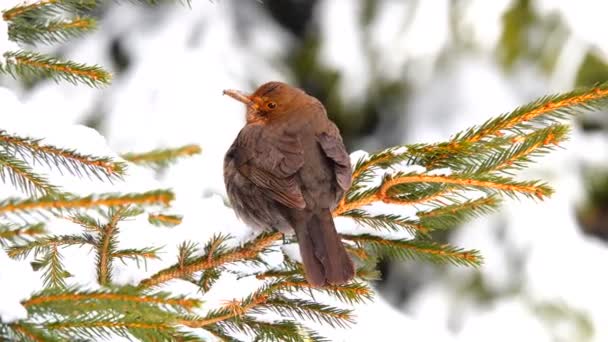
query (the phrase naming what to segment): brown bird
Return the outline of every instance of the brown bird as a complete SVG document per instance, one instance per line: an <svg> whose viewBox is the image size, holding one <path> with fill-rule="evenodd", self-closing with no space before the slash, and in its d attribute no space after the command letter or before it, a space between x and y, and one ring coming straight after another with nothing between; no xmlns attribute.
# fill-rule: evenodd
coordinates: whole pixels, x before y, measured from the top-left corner
<svg viewBox="0 0 608 342"><path fill-rule="evenodd" d="M313 286L345 284L355 276L354 267L335 228L331 212L351 185L352 172L350 159L336 125L328 119L325 108L318 100L299 89L280 82L269 82L262 85L250 96L235 90L227 90L223 92L246 105L246 123L225 155L224 166L224 179L227 193L237 215L246 223L256 229L277 229L283 232L295 231L298 242L307 280Z"/></svg>

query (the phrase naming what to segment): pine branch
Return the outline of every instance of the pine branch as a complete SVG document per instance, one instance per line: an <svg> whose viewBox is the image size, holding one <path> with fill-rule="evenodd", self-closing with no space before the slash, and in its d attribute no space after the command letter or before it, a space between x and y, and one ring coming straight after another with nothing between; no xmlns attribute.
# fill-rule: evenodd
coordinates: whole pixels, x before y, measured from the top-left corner
<svg viewBox="0 0 608 342"><path fill-rule="evenodd" d="M32 253L36 256L48 253L50 249L60 246L62 247L71 246L80 246L87 245L94 246L96 242L94 237L90 235L84 234L82 235L68 235L50 236L42 237L28 242L24 244L12 246L7 249L7 255L12 258L21 259L27 258Z"/></svg>
<svg viewBox="0 0 608 342"><path fill-rule="evenodd" d="M44 213L58 214L64 210L96 208L103 207L126 206L131 205L139 207L146 206L155 206L159 205L168 206L174 197L173 193L167 190L155 190L149 192L129 194L107 194L93 195L82 197L68 194L64 194L53 196L47 196L36 199L8 199L0 202L0 216L5 216L10 214L17 215L30 215L34 213L38 213L44 217Z"/></svg>
<svg viewBox="0 0 608 342"><path fill-rule="evenodd" d="M45 178L33 172L31 168L24 162L0 151L0 177L5 184L7 179L10 180L11 184L25 192L27 194L32 196L45 195L50 195L58 193L58 188L49 183Z"/></svg>
<svg viewBox="0 0 608 342"><path fill-rule="evenodd" d="M275 285L276 288L284 290L288 292L293 291L299 291L305 294L312 290L326 293L339 300L348 304L353 304L362 303L371 300L373 297L373 292L364 284L357 282L353 282L339 286L335 285L328 285L321 287L314 287L310 284L301 276L293 276L295 277L288 278L278 284Z"/></svg>
<svg viewBox="0 0 608 342"><path fill-rule="evenodd" d="M162 169L167 167L174 163L181 158L196 155L201 153L201 148L197 145L187 145L182 147L173 149L159 149L144 153L129 153L122 155L122 158L133 163L150 167L156 169Z"/></svg>
<svg viewBox="0 0 608 342"><path fill-rule="evenodd" d="M549 152L561 142L565 140L570 130L566 125L557 124L546 128L537 130L530 134L522 136L518 136L510 139L511 145L510 147L496 153L482 162L476 167L463 172L477 173L495 171L507 172L512 169L522 169L527 163L531 162L531 158L545 154Z"/></svg>
<svg viewBox="0 0 608 342"><path fill-rule="evenodd" d="M45 256L40 259L35 260L32 264L34 269L45 268L42 275L44 286L48 288L59 288L61 289L66 287L65 279L72 275L66 270L62 261L62 257L59 253L57 244L55 244L50 246Z"/></svg>
<svg viewBox="0 0 608 342"><path fill-rule="evenodd" d="M282 316L290 317L301 320L311 320L323 324L327 324L333 327L338 327L345 328L354 323L354 319L352 315L352 310L339 309L312 301L305 300L280 296L277 296L260 305L260 309L265 309L276 313Z"/></svg>
<svg viewBox="0 0 608 342"><path fill-rule="evenodd" d="M167 293L146 293L131 287L125 287L92 291L82 290L74 287L62 289L53 288L44 290L23 301L22 305L28 310L28 317L26 321L20 321L16 323L35 331L43 331L48 335L57 336L58 341L108 338L112 334L125 337L133 337L143 341L199 341L194 335L181 332L176 325L178 321L182 320L195 308L200 306L200 301L180 296L171 296Z"/></svg>
<svg viewBox="0 0 608 342"><path fill-rule="evenodd" d="M429 228L419 222L402 217L398 215L390 214L371 215L362 210L354 209L341 214L342 216L351 218L359 223L374 229L375 230L399 231L406 230L413 234L419 233L424 234L429 233Z"/></svg>
<svg viewBox="0 0 608 342"><path fill-rule="evenodd" d="M343 239L355 242L362 246L372 248L377 255L387 255L390 257L401 259L421 259L430 261L436 263L451 263L455 265L468 266L478 266L482 263L482 259L477 250L466 250L445 244L442 244L427 240L392 240L370 235L342 235Z"/></svg>
<svg viewBox="0 0 608 342"><path fill-rule="evenodd" d="M186 277L196 272L224 265L229 263L240 262L257 258L260 252L281 238L282 234L277 232L261 234L256 238L240 247L233 248L226 251L215 257L204 256L197 258L189 259L182 263L177 263L169 267L158 272L152 276L140 282L139 287L146 288L158 285L173 279Z"/></svg>
<svg viewBox="0 0 608 342"><path fill-rule="evenodd" d="M110 158L105 158L95 157L78 153L70 149L64 149L49 145L45 145L41 144L41 139L25 138L9 134L4 131L0 130L0 148L4 148L8 153L14 156L20 155L24 160L30 158L34 164L37 162L45 162L49 167L53 166L60 171L65 170L74 175L81 176L83 173L90 177L92 175L103 181L102 176L110 180L120 178L124 175L126 167L124 163L112 161Z"/></svg>
<svg viewBox="0 0 608 342"><path fill-rule="evenodd" d="M12 330L12 334L8 335L0 335L4 340L9 341L16 341L47 342L57 342L61 341L60 337L38 328L31 324L25 323L12 323L7 325L8 329ZM1 328L2 323L0 323Z"/></svg>
<svg viewBox="0 0 608 342"><path fill-rule="evenodd" d="M0 73L4 73L8 74L14 78L20 77L29 80L49 78L57 82L63 80L75 84L80 82L92 87L97 87L109 84L111 80L111 75L98 66L90 66L70 61L64 61L56 58L43 55L35 52L26 51L10 52L4 52L5 64L0 66Z"/></svg>
<svg viewBox="0 0 608 342"><path fill-rule="evenodd" d="M299 324L292 321L264 322L245 315L242 319L231 321L224 321L219 324L223 329L234 332L241 332L254 337L254 341L299 342L327 342L327 340L312 332L306 329Z"/></svg>
<svg viewBox="0 0 608 342"><path fill-rule="evenodd" d="M417 214L420 224L435 230L448 229L473 218L488 214L494 211L500 203L498 199L494 196L480 198L475 200L468 200L463 202L459 202L449 205L443 205L431 210L425 211L419 211Z"/></svg>
<svg viewBox="0 0 608 342"><path fill-rule="evenodd" d="M96 257L97 259L96 267L97 271L97 277L98 281L101 286L107 286L111 281L111 274L112 260L111 256L116 249L118 228L117 225L119 220L123 219L121 212L125 208L119 208L118 210L114 210L110 215L110 218L108 223L101 227L99 237L99 242L96 247L97 251Z"/></svg>
<svg viewBox="0 0 608 342"><path fill-rule="evenodd" d="M407 174L397 173L397 174L386 176L380 186L369 190L359 196L355 195L350 200L346 199L340 202L334 213L342 213L357 209L376 202L400 204L401 202L398 196L403 193L407 193L408 188L399 190L398 186L401 185L415 183L436 183L445 184L460 189L474 189L483 191L492 194L504 194L510 196L522 195L531 198L535 198L542 199L552 193L552 190L545 184L534 181L519 182L506 178L488 175L483 176L473 175L439 175Z"/></svg>
<svg viewBox="0 0 608 342"><path fill-rule="evenodd" d="M37 224L18 226L11 224L0 224L0 247L5 247L9 245L13 245L17 243L27 242L38 237L40 235L46 234L43 223L37 223Z"/></svg>
<svg viewBox="0 0 608 342"><path fill-rule="evenodd" d="M5 21L34 20L38 18L58 15L65 11L71 13L80 13L87 12L98 6L102 2L99 0L41 0L30 4L18 5L3 12L3 18Z"/></svg>
<svg viewBox="0 0 608 342"><path fill-rule="evenodd" d="M83 35L96 29L96 21L91 18L85 18L77 17L70 20L52 20L43 23L33 22L18 22L10 25L8 32L10 40L26 44L34 45L39 42L49 44L65 42L71 39L80 37Z"/></svg>
<svg viewBox="0 0 608 342"><path fill-rule="evenodd" d="M124 307L125 309L134 305L144 305L146 307L159 305L175 312L190 312L201 305L201 302L195 299L183 297L171 297L169 293L160 292L158 293L144 293L133 288L126 287L118 290L106 290L86 291L74 287L59 291L55 289L51 289L39 292L21 303L29 311L36 314L55 313L63 313L64 305L72 305L76 306L85 305L105 306L115 309L119 307ZM66 314L72 312L66 310Z"/></svg>
<svg viewBox="0 0 608 342"><path fill-rule="evenodd" d="M182 220L182 216L178 215L170 215L162 214L158 213L160 214L150 214L148 217L148 222L156 226L163 227L173 227L178 225L181 224Z"/></svg>
<svg viewBox="0 0 608 342"><path fill-rule="evenodd" d="M145 247L147 248L131 249L124 249L118 250L114 252L110 255L111 259L117 259L122 261L127 260L132 260L136 262L137 267L140 267L140 262L146 264L147 260L152 259L160 259L158 252L162 249L160 248Z"/></svg>
<svg viewBox="0 0 608 342"><path fill-rule="evenodd" d="M598 110L605 105L608 98L608 84L605 83L590 89L579 89L568 93L543 97L531 103L521 107L508 114L504 114L489 120L485 123L478 127L473 127L455 136L451 141L457 141L462 140L468 142L476 142L488 137L503 134L504 131L513 131L517 133L519 129L530 129L534 127L527 123L538 124L551 124L558 120L586 111Z"/></svg>

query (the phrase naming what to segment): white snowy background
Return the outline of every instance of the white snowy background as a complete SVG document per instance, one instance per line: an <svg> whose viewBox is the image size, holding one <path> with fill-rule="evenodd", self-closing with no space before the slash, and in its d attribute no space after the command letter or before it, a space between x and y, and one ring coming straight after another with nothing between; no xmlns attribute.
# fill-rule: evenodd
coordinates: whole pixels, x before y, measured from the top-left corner
<svg viewBox="0 0 608 342"><path fill-rule="evenodd" d="M129 67L105 90L45 81L27 90L11 79L0 79L0 128L18 134L44 138L46 142L85 153L117 157L121 153L198 143L203 149L201 156L181 161L160 178L147 169L131 166L124 183L108 184L83 180L77 183L52 171L49 175L51 181L74 193L143 191L171 187L178 195L172 211L185 217L180 227L168 230L149 227L143 216L122 226L121 245L132 247L163 246L163 260L149 263L147 269L138 269L132 264L115 263L116 282L135 283L174 261L177 244L184 240L205 241L216 232L228 232L243 241L252 234L223 203L222 157L244 122L243 106L220 95L223 88L251 90L258 84L271 80L293 81L287 67L281 62L294 38L269 18L262 2L229 0L193 1L192 8L176 5L148 8L125 4L109 4L98 31L60 48L63 57L112 69L109 50L114 39L120 38L120 48L129 56ZM356 306L357 325L347 330L322 328L321 333L336 341L367 341L384 336L382 340L477 341L575 341L584 338L580 328L569 320L548 321L538 314L538 306L548 303L579 312L593 324L593 341L608 341L608 307L604 301L608 278L602 271L608 257L608 248L598 240L582 235L573 211L584 197L581 165L607 166L608 146L606 133L585 134L575 127L570 141L526 174L550 182L556 191L554 197L541 203L508 201L499 213L465 224L453 237L455 245L482 250L486 264L479 270L446 267L415 290L406 303L395 302L389 292L379 293L373 303ZM363 6L363 0L320 0L314 11L314 24L320 30L322 63L342 73L340 93L352 105L373 86L370 69L387 79L408 79L415 86L402 111L410 115L400 121L401 143L437 141L448 138L451 134L548 93L569 90L585 53L591 49L608 57L608 39L603 28L608 5L605 1L532 0L537 15L559 14L569 31L567 46L559 55L554 73L545 76L528 65L518 65L513 73L506 74L492 55L502 31L500 19L513 1L461 1L462 27L450 27L449 0L419 1L415 7L408 1L380 0L378 13L363 33L356 19ZM28 263L11 261L0 249L0 317L3 322L21 318L27 313L18 303L41 285ZM206 308L248 293L258 285L256 279L239 280L227 275L204 297ZM64 250L66 268L76 275L68 281L94 287L93 257L86 249L68 248ZM465 30L476 49L436 66L443 50L453 41L452 29ZM476 279L482 279L485 286L500 295L482 305L461 290ZM177 293L196 295L196 288L172 281L166 287ZM0 21L0 53L16 48L6 38L5 22ZM52 232L76 232L79 228L62 222L48 224ZM379 59L370 66L363 45L364 33ZM383 146L382 131L363 140L365 146ZM100 118L99 132L79 124L93 118ZM0 186L2 198L19 194L9 186ZM513 250L524 259L514 265L508 255ZM338 227L347 228L348 222L337 220ZM413 17L405 29L403 23L407 16Z"/></svg>

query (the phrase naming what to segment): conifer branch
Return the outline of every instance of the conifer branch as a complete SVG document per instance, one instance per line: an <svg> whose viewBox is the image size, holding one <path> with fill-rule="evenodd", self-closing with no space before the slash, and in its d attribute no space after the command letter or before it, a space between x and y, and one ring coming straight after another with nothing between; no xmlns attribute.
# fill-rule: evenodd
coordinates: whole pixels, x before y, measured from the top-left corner
<svg viewBox="0 0 608 342"><path fill-rule="evenodd" d="M66 288L65 278L66 278L72 275L66 270L62 261L62 257L59 253L57 244L52 244L45 255L40 259L35 260L33 263L35 269L43 267L44 271L42 276L45 287L52 288Z"/></svg>
<svg viewBox="0 0 608 342"><path fill-rule="evenodd" d="M146 293L131 287L123 287L92 291L71 287L62 289L56 288L49 288L33 295L21 303L28 310L28 318L14 323L9 328L15 334L19 334L14 327L18 324L25 327L31 332L44 331L43 341L51 340L48 336L52 336L57 340L91 339L96 340L109 337L111 333L123 336L130 336L146 341L175 341L184 339L190 341L198 340L193 335L179 331L176 326L179 321L185 319L193 310L201 305L201 301L181 296L172 296L168 293Z"/></svg>
<svg viewBox="0 0 608 342"><path fill-rule="evenodd" d="M156 226L169 227L173 227L182 223L182 216L178 215L170 215L162 214L158 213L160 214L150 214L148 217L148 222Z"/></svg>
<svg viewBox="0 0 608 342"><path fill-rule="evenodd" d="M0 246L3 247L14 244L18 242L25 242L37 237L46 233L43 222L31 225L17 226L10 224L0 224Z"/></svg>
<svg viewBox="0 0 608 342"><path fill-rule="evenodd" d="M5 149L9 153L15 156L19 155L24 159L30 158L34 163L44 161L49 167L53 166L60 170L65 170L75 175L82 176L82 172L89 176L92 174L102 181L102 175L108 179L121 178L124 174L126 167L124 163L112 161L110 158L105 158L95 157L78 153L75 150L59 148L51 145L42 145L40 139L25 138L10 134L0 129L0 147Z"/></svg>
<svg viewBox="0 0 608 342"><path fill-rule="evenodd" d="M104 225L100 231L99 242L97 245L97 275L98 281L101 286L107 286L110 282L111 265L112 261L111 256L115 249L115 246L117 242L115 237L118 229L117 225L119 220L124 219L121 215L124 207L112 212L108 223Z"/></svg>
<svg viewBox="0 0 608 342"><path fill-rule="evenodd" d="M12 185L19 188L27 194L32 196L45 195L51 195L57 193L58 189L47 181L45 178L33 172L27 164L20 160L12 157L4 152L0 151L0 179L4 182L9 179Z"/></svg>
<svg viewBox="0 0 608 342"><path fill-rule="evenodd" d="M392 189L400 185L414 183L437 183L449 185L462 189L476 189L485 191L491 194L498 193L502 193L511 196L519 194L532 198L542 199L553 192L546 184L532 181L524 182L518 182L496 176L456 175L435 175L413 174L404 174L398 173L385 177L381 185L365 192L361 195L349 201L348 198L342 200L334 211L334 215L339 215L366 206L375 202L379 202L399 204L400 200L395 198L395 194L391 194Z"/></svg>
<svg viewBox="0 0 608 342"><path fill-rule="evenodd" d="M430 229L417 221L408 219L395 214L387 214L371 215L364 211L358 209L355 209L342 213L341 216L348 217L362 224L377 230L400 231L405 229L413 234L418 233L427 234Z"/></svg>
<svg viewBox="0 0 608 342"><path fill-rule="evenodd" d="M109 84L112 78L110 74L98 66L90 66L70 61L63 61L56 58L43 55L35 52L26 51L10 52L4 52L5 61L4 65L0 65L0 73L6 73L15 78L19 76L25 79L30 79L49 78L55 81L63 80L74 84L80 82L92 87L97 87Z"/></svg>
<svg viewBox="0 0 608 342"><path fill-rule="evenodd" d="M414 259L419 258L437 263L444 263L448 262L455 265L470 266L478 266L482 263L482 259L478 251L474 250L465 250L445 244L442 244L427 240L392 240L370 235L342 235L342 239L355 242L363 246L367 246L372 248L376 254L381 255L385 254L391 257L403 259Z"/></svg>
<svg viewBox="0 0 608 342"><path fill-rule="evenodd" d="M62 292L43 292L33 296L27 300L20 302L24 307L28 308L33 306L37 306L36 310L45 310L49 308L43 305L55 302L69 302L77 304L84 304L101 300L109 302L117 302L126 304L131 303L139 303L163 305L174 307L179 307L185 310L190 311L200 306L201 302L199 300L181 297L173 298L167 297L166 294L154 295L143 294L139 292L134 291L122 293L120 292L96 291L88 292L79 292L74 289L68 289L68 291Z"/></svg>
<svg viewBox="0 0 608 342"><path fill-rule="evenodd" d="M417 212L420 224L429 227L434 230L454 228L453 227L472 218L491 213L495 210L500 203L499 199L495 195L462 202L456 202L450 205L443 205L431 210Z"/></svg>
<svg viewBox="0 0 608 342"><path fill-rule="evenodd" d="M74 13L85 12L94 9L102 1L98 0L40 0L30 4L18 5L10 9L3 12L3 19L6 21L14 21L40 18L59 14L63 11Z"/></svg>
<svg viewBox="0 0 608 342"><path fill-rule="evenodd" d="M472 163L468 168L464 168L463 173L480 173L496 171L506 172L511 169L520 169L530 162L532 157L540 156L550 151L560 143L566 139L569 132L569 127L561 124L557 124L537 130L529 134L503 138L502 140L506 140L509 142L498 146L494 152L476 165Z"/></svg>
<svg viewBox="0 0 608 342"><path fill-rule="evenodd" d="M260 291L241 301L233 300L226 303L224 307L214 310L204 317L205 318L190 320L184 320L177 322L183 325L192 328L200 328L217 323L244 316L249 311L250 311L257 306L263 303L268 299L267 295L263 293L265 291Z"/></svg>
<svg viewBox="0 0 608 342"><path fill-rule="evenodd" d="M608 98L608 84L605 83L590 89L581 89L563 94L544 97L537 100L527 105L521 107L510 113L501 115L490 120L478 127L474 127L460 134L456 135L452 141L463 140L467 142L476 142L486 137L496 135L500 136L501 132L518 128L523 124L528 122L537 123L550 123L582 111L597 110Z"/></svg>
<svg viewBox="0 0 608 342"><path fill-rule="evenodd" d="M37 342L41 342L58 341L50 336L45 332L39 329L34 328L32 325L24 323L12 323L7 325L21 338L23 338L27 341ZM9 336L4 336L0 335L0 337L7 337ZM10 341L9 337L6 339Z"/></svg>
<svg viewBox="0 0 608 342"><path fill-rule="evenodd" d="M91 18L85 18L77 17L70 20L53 20L43 23L14 23L9 26L9 38L14 41L32 45L38 42L49 44L63 42L79 37L91 31L95 30L96 26L96 21Z"/></svg>
<svg viewBox="0 0 608 342"><path fill-rule="evenodd" d="M215 257L211 254L197 258L190 259L186 260L182 263L177 263L169 267L158 272L152 276L140 282L139 287L144 288L155 286L173 279L185 277L197 272L235 262L240 262L257 258L259 253L273 243L281 238L282 234L278 232L260 234L256 239L247 243L240 247L233 248L226 251Z"/></svg>
<svg viewBox="0 0 608 342"><path fill-rule="evenodd" d="M139 262L145 262L149 259L159 259L158 253L160 250L160 248L156 248L146 247L148 248L132 249L124 249L111 253L111 259L118 259L124 262L124 259L128 259L136 261L139 268Z"/></svg>
<svg viewBox="0 0 608 342"><path fill-rule="evenodd" d="M286 316L301 320L307 319L323 324L328 324L333 327L338 327L345 328L354 323L354 319L352 315L352 310L339 309L312 301L277 296L268 300L264 303L260 305L260 307L277 313L282 316Z"/></svg>
<svg viewBox="0 0 608 342"><path fill-rule="evenodd" d="M143 153L131 153L123 154L122 158L130 162L140 165L144 165L156 169L162 169L174 163L180 158L193 156L201 153L201 148L197 145L187 145L182 147L173 149L159 149Z"/></svg>
<svg viewBox="0 0 608 342"><path fill-rule="evenodd" d="M47 253L52 248L70 246L81 246L86 245L95 246L95 239L90 235L70 235L48 236L42 237L28 242L24 244L11 246L7 250L7 255L12 258L23 259L32 253L36 256Z"/></svg>
<svg viewBox="0 0 608 342"><path fill-rule="evenodd" d="M0 202L0 216L5 215L14 214L18 215L25 214L51 212L49 213L58 214L63 210L95 208L104 207L116 207L132 205L137 206L158 206L156 205L168 206L174 198L174 194L167 190L156 190L148 192L129 194L107 194L93 195L82 197L68 194L64 194L53 196L47 196L37 199L8 199Z"/></svg>
<svg viewBox="0 0 608 342"><path fill-rule="evenodd" d="M310 290L324 292L348 304L362 303L371 300L373 297L373 292L368 287L361 283L353 282L341 286L333 285L326 285L322 287L314 287L301 276L293 276L295 277L288 278L273 286L279 289L284 289L288 291L300 291L305 293Z"/></svg>

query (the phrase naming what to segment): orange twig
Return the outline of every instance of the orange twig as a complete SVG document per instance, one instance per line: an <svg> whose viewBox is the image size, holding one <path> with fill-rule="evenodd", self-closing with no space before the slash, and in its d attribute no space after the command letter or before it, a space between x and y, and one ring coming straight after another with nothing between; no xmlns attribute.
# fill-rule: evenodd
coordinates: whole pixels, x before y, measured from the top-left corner
<svg viewBox="0 0 608 342"><path fill-rule="evenodd" d="M593 91L559 101L549 102L530 111L522 115L515 117L508 121L502 123L502 124L492 127L487 130L479 132L471 137L467 138L466 142L476 142L485 136L494 134L499 135L501 130L507 129L513 127L518 124L527 121L529 121L548 112L558 110L567 107L578 105L604 97L608 96L608 89L595 88Z"/></svg>
<svg viewBox="0 0 608 342"><path fill-rule="evenodd" d="M173 200L172 194L162 193L155 193L145 196L140 196L128 198L101 198L61 199L56 199L45 201L26 201L14 204L10 203L0 207L0 214L9 212L22 211L37 209L57 209L80 208L88 208L102 206L112 207L113 206L126 206L130 204L142 205L147 204L151 205L156 204L162 204L166 206Z"/></svg>
<svg viewBox="0 0 608 342"><path fill-rule="evenodd" d="M177 323L193 328L198 328L202 327L233 318L242 316L248 311L259 305L264 303L268 300L268 296L263 294L253 299L252 302L246 305L240 305L240 302L236 301L237 300L230 301L226 304L225 308L229 309L230 313L223 315L207 319L193 320L181 320L177 321Z"/></svg>
<svg viewBox="0 0 608 342"><path fill-rule="evenodd" d="M137 295L130 295L107 293L95 293L91 294L63 294L42 296L23 301L21 304L26 307L57 301L70 301L93 300L112 300L128 302L149 303L157 304L176 305L189 309L193 308L201 304L199 301L194 299L170 299L154 298Z"/></svg>
<svg viewBox="0 0 608 342"><path fill-rule="evenodd" d="M29 59L22 56L14 56L15 61L20 64L32 66L37 68L51 70L59 72L86 77L96 81L100 81L105 82L109 80L109 74L105 74L105 72L99 72L92 70L84 70L75 68L65 65L59 65L49 64Z"/></svg>
<svg viewBox="0 0 608 342"><path fill-rule="evenodd" d="M37 342L45 342L37 336L28 331L25 327L20 324L11 324L11 327L23 335L27 337L31 340Z"/></svg>
<svg viewBox="0 0 608 342"><path fill-rule="evenodd" d="M60 329L86 327L90 327L123 328L150 329L167 329L172 327L172 325L164 323L157 322L153 323L131 322L114 322L108 321L86 322L74 322L65 321L61 322L57 322L48 324L45 324L45 328L50 329Z"/></svg>
<svg viewBox="0 0 608 342"><path fill-rule="evenodd" d="M479 263L480 261L479 257L473 253L465 251L459 251L455 252L438 249L430 249L412 245L408 245L406 246L400 245L400 247L418 251L427 254L439 255L444 256L456 258L469 261L473 263ZM364 236L357 236L341 235L342 239L358 242L365 242L366 240ZM379 239L373 241L376 243L381 244L388 246L392 246L391 240Z"/></svg>
<svg viewBox="0 0 608 342"><path fill-rule="evenodd" d="M58 0L43 0L38 2L27 5L15 7L3 13L3 19L6 21L10 21L16 17L28 11L43 7L44 6L49 4L53 4L58 2Z"/></svg>
<svg viewBox="0 0 608 342"><path fill-rule="evenodd" d="M176 278L180 278L193 273L207 269L219 266L223 264L238 261L255 258L259 252L277 240L281 238L282 234L277 232L257 241L248 248L238 249L210 260L206 258L200 258L193 262L185 265L176 265L160 271L154 275L141 281L139 285L140 288L146 288L160 284Z"/></svg>
<svg viewBox="0 0 608 342"><path fill-rule="evenodd" d="M0 134L0 140L7 143L18 146L41 153L54 155L83 164L104 169L108 175L115 174L123 170L122 165L110 161L98 160L92 160L80 155L72 154L52 146L40 145L5 134Z"/></svg>
<svg viewBox="0 0 608 342"><path fill-rule="evenodd" d="M377 201L381 201L387 203L396 203L394 198L387 195L388 190L394 186L401 184L425 182L430 183L438 183L455 184L465 186L481 187L490 188L507 191L513 191L529 193L541 198L545 195L540 188L533 186L522 186L470 179L453 178L449 176L433 175L409 175L394 178L388 180L383 183L378 192L369 195L351 202L346 202L342 200L334 211L334 215L338 215L347 211L365 206ZM396 202L399 203L398 198Z"/></svg>

